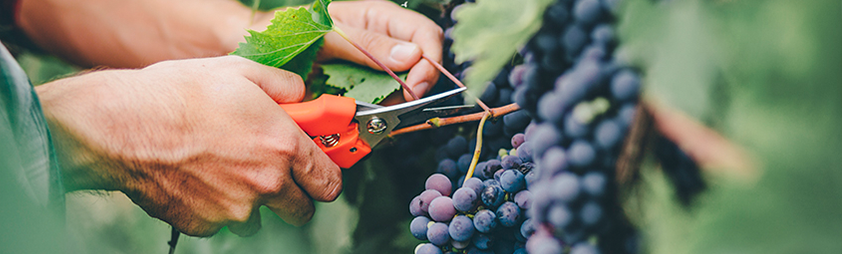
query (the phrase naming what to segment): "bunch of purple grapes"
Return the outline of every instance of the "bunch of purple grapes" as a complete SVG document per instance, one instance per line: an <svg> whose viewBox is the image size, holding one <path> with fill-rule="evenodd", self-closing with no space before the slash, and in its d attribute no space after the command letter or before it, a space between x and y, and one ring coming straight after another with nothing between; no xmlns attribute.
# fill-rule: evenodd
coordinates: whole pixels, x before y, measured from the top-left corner
<svg viewBox="0 0 842 254"><path fill-rule="evenodd" d="M530 221L524 217L531 204L531 193L526 189L534 180L534 176L532 159L528 152L520 151L526 136L522 133L516 133L510 141L512 150L502 149L499 156L477 164L473 177L464 182L464 176L470 164L470 155L461 153L468 152L468 144L464 137L458 136L450 140L446 146L452 154L462 154L458 163L449 157L440 161L438 172L430 176L425 183L425 190L412 200L409 207L410 213L415 217L410 224L410 231L416 238L430 242L421 244L416 249L416 254L447 253L526 253L525 247L526 237L534 230ZM457 176L461 176L460 180L452 181Z"/></svg>
<svg viewBox="0 0 842 254"><path fill-rule="evenodd" d="M523 51L525 63L514 68L510 77L515 88L514 100L536 118L537 125L527 135L536 163L537 182L532 185L533 201L529 216L536 226L536 230L527 243L527 250L532 254L553 253L625 253L636 253L636 232L625 219L617 200L615 179L616 161L627 132L634 119L640 87L639 73L613 57L617 42L612 24L614 18L612 13L619 1L595 0L558 0L546 10L542 27Z"/></svg>

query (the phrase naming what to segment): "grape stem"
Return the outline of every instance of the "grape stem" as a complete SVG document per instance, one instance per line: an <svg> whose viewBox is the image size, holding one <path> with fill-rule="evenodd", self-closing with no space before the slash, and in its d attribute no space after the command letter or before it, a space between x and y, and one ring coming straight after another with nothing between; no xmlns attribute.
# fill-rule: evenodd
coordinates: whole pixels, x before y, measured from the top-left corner
<svg viewBox="0 0 842 254"><path fill-rule="evenodd" d="M449 125L482 120L487 113L489 118L499 117L511 113L520 109L520 107L515 103L495 108L492 108L487 111L480 112L466 115L443 118L433 118L423 123L398 129L391 132L389 136L394 136L406 133L423 130L436 128Z"/></svg>
<svg viewBox="0 0 842 254"><path fill-rule="evenodd" d="M467 87L445 68L437 62L422 54L422 57L425 59L438 69L441 73L445 74L448 78L458 86L463 88ZM487 112L493 115L490 117L494 117L493 113L490 109L485 103L480 100L478 96L474 96L477 103L477 104Z"/></svg>
<svg viewBox="0 0 842 254"><path fill-rule="evenodd" d="M353 41L340 29L336 26L332 26L334 31L364 54L382 69L385 71L402 86L404 90L408 92L411 97L415 100L418 100L419 98L408 86L405 82L401 79L390 69L358 44Z"/></svg>
<svg viewBox="0 0 842 254"><path fill-rule="evenodd" d="M470 164L469 169L467 173L463 182L463 185L467 183L468 180L472 177L479 159L481 153L482 147L482 133L484 125L486 121L491 115L488 111L484 111L486 112L482 112L482 117L478 126L477 135L477 139L475 148L473 153L472 160Z"/></svg>

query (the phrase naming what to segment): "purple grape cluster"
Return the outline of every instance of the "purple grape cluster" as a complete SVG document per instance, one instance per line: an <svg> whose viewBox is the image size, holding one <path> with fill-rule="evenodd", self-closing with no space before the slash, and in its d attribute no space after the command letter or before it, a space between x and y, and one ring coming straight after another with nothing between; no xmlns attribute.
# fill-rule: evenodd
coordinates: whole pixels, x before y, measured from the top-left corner
<svg viewBox="0 0 842 254"><path fill-rule="evenodd" d="M439 164L438 172L428 177L425 183L425 190L411 201L409 207L410 213L415 217L410 224L410 232L418 239L430 242L420 244L416 249L416 254L445 253L526 253L525 245L527 237L534 231L533 224L525 217L532 201L532 194L527 189L534 180L534 166L530 155L519 150L526 142L524 133L515 133L510 139L511 148L491 159L478 163L472 177L465 181L464 176L470 164L471 156L468 152L468 143L463 136L456 136L445 146L452 156L445 157ZM460 159L457 163L452 159L457 153ZM452 181L457 175L461 176L460 180Z"/></svg>
<svg viewBox="0 0 842 254"><path fill-rule="evenodd" d="M546 10L542 27L522 52L526 63L514 67L509 77L515 88L514 100L534 117L536 124L525 134L536 162L537 181L528 189L534 194L529 216L537 226L526 247L529 253L591 253L635 253L635 231L625 219L616 199L615 166L621 146L634 119L640 87L640 73L613 57L617 42L612 24L614 18L612 13L619 1L595 0L558 0Z"/></svg>

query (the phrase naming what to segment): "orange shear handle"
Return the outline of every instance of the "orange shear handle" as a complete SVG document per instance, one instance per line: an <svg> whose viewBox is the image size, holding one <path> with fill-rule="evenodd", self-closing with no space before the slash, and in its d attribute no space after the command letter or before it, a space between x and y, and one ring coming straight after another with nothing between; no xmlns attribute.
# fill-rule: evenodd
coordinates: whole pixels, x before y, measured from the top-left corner
<svg viewBox="0 0 842 254"><path fill-rule="evenodd" d="M371 147L359 138L358 124L353 122L356 111L356 101L352 98L325 94L314 100L300 103L280 104L281 108L298 124L300 128L313 138L314 142L341 168L349 168L371 152Z"/></svg>

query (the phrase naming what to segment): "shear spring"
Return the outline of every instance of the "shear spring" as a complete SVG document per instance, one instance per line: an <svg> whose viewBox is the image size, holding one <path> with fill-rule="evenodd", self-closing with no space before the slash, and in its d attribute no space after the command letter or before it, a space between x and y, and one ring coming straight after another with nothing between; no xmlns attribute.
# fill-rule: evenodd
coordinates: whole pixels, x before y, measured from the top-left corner
<svg viewBox="0 0 842 254"><path fill-rule="evenodd" d="M319 136L320 139L322 144L326 147L332 147L339 143L339 134L333 134L328 136L321 135L323 136Z"/></svg>

